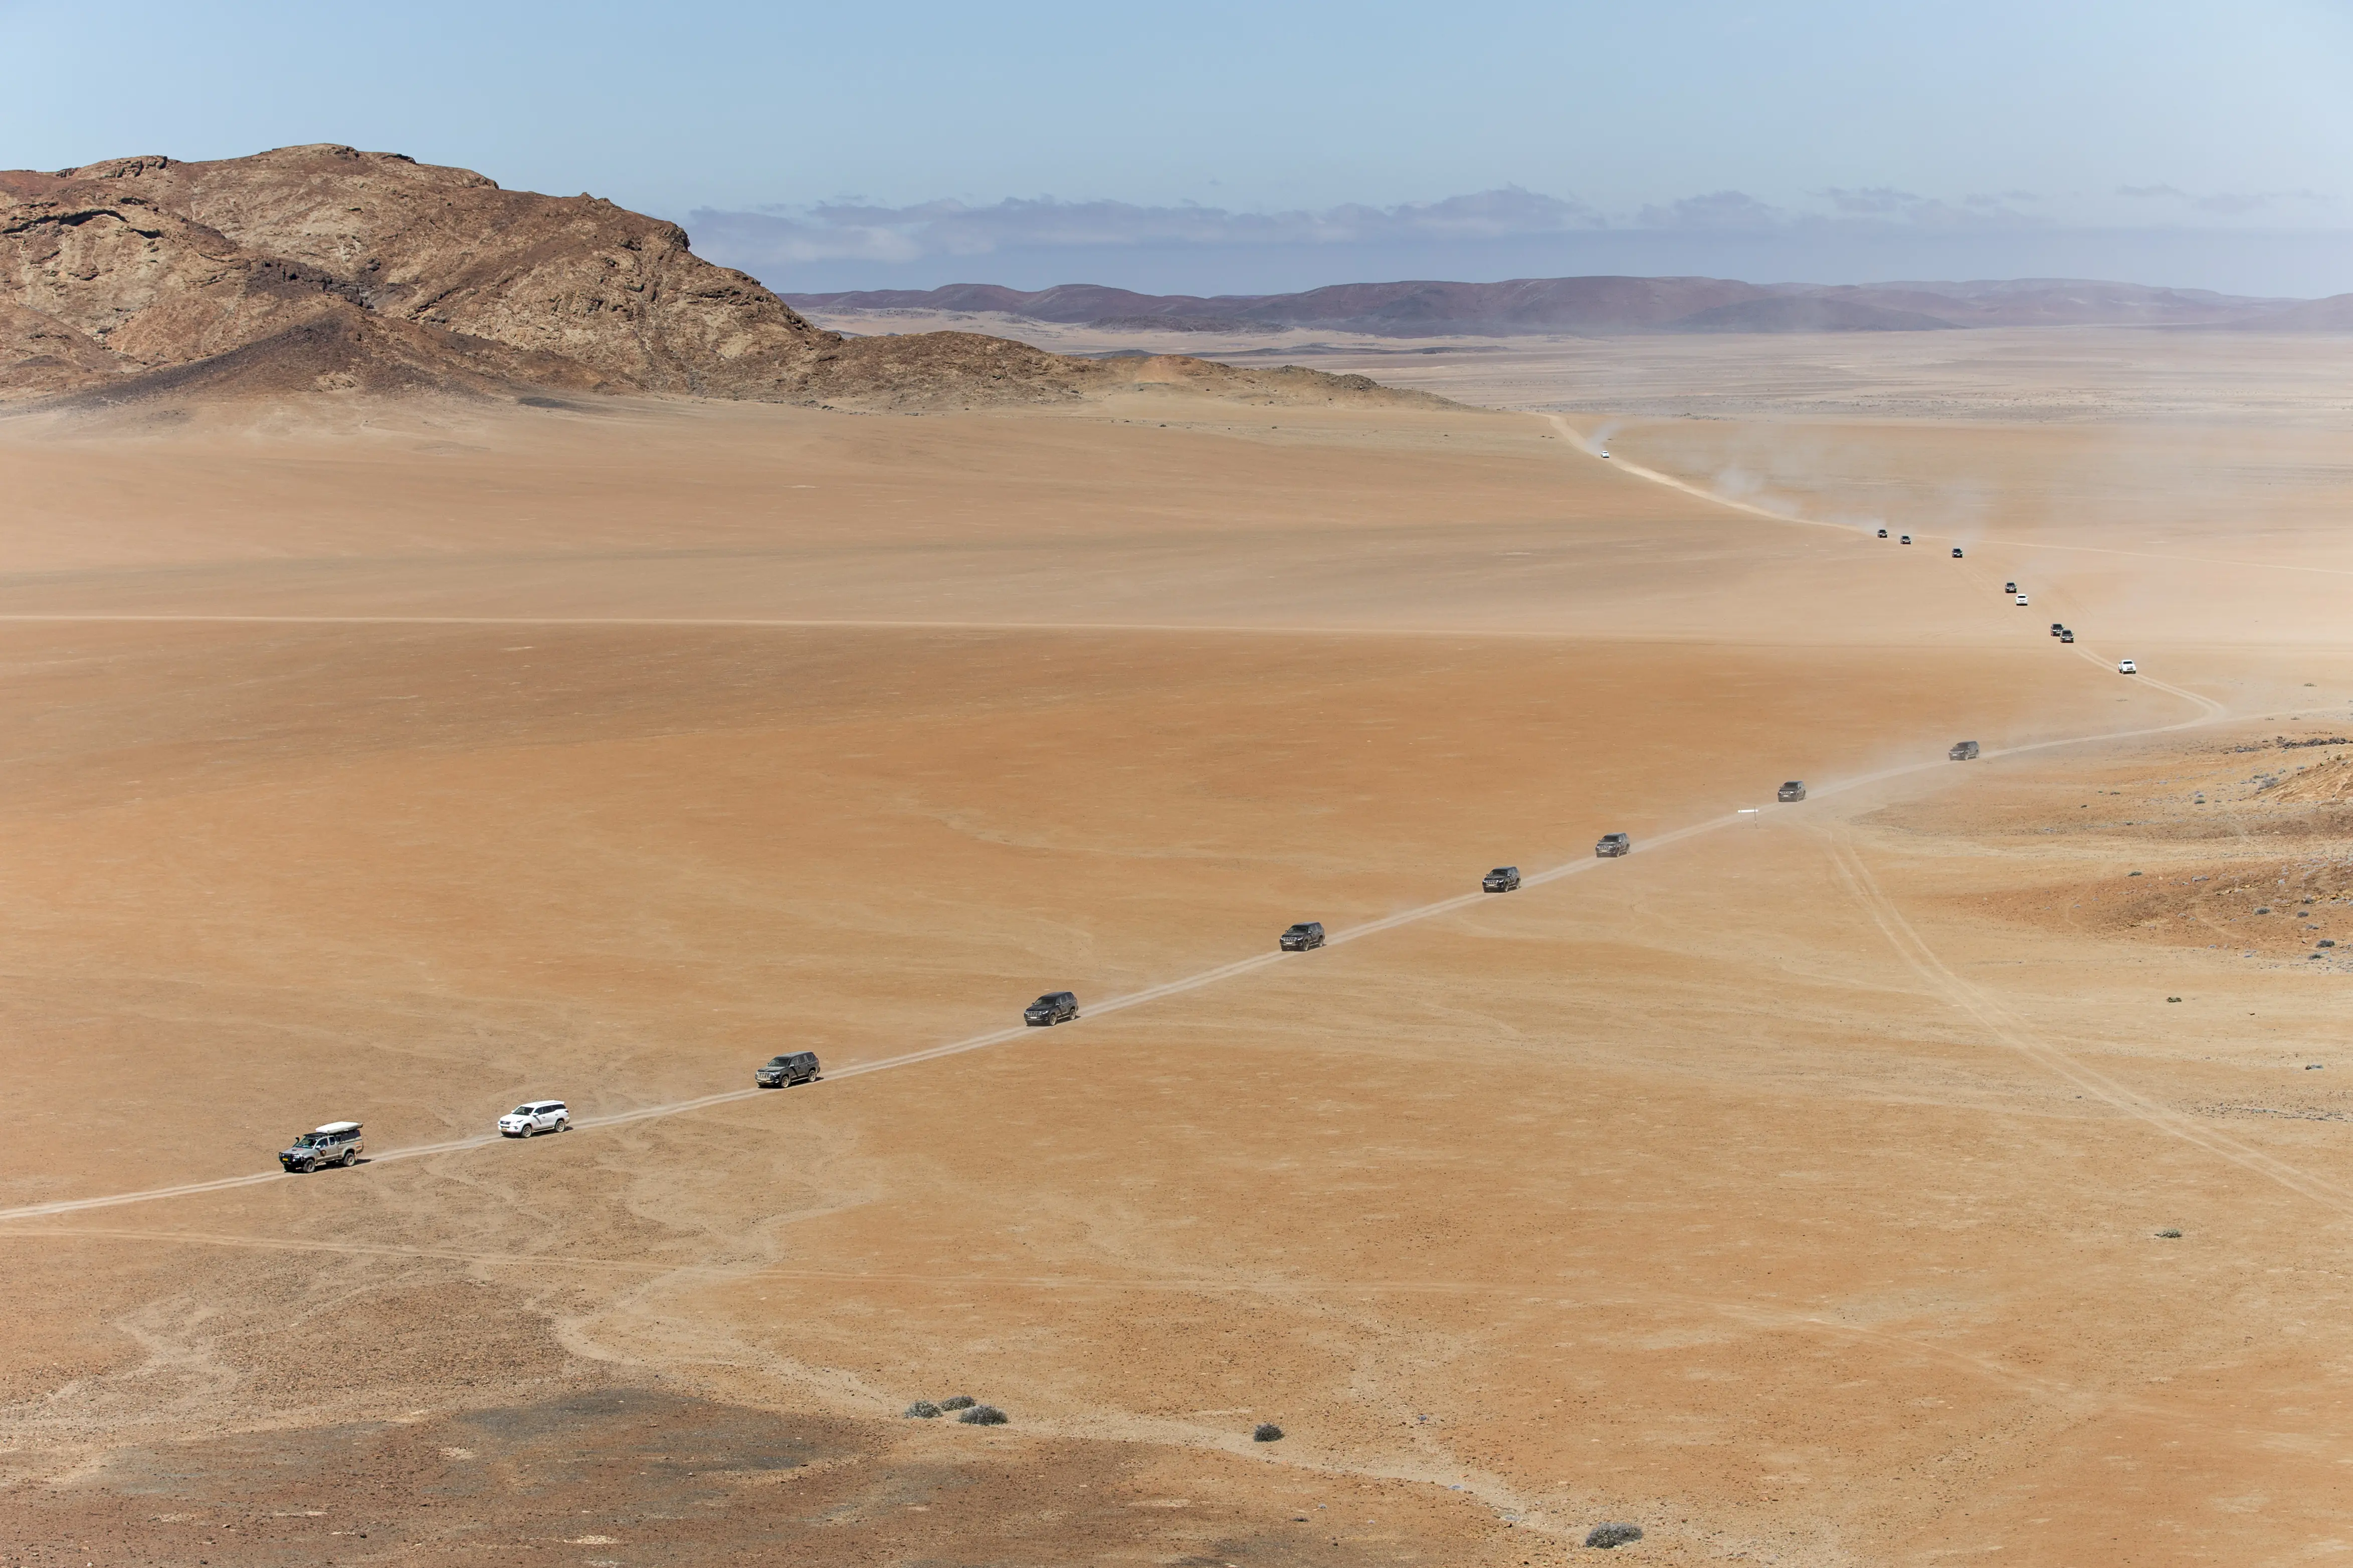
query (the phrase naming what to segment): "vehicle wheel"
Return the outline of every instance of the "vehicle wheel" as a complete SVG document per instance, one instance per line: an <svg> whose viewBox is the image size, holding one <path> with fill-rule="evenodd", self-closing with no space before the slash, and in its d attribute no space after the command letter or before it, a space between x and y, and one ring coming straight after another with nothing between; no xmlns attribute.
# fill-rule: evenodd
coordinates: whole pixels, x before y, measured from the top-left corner
<svg viewBox="0 0 2353 1568"><path fill-rule="evenodd" d="M344 1168L349 1168L355 1164L358 1157L355 1151L347 1149L343 1152L340 1163Z"/></svg>
<svg viewBox="0 0 2353 1568"><path fill-rule="evenodd" d="M528 1124L522 1129L521 1134L523 1138L528 1139L534 1136L538 1130L535 1124Z"/></svg>

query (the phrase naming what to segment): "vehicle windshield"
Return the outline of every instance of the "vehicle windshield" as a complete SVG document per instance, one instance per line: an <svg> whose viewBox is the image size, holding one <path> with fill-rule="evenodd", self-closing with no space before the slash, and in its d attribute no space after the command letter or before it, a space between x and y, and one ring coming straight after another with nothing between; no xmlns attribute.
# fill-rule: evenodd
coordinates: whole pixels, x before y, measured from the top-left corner
<svg viewBox="0 0 2353 1568"><path fill-rule="evenodd" d="M511 1114L517 1116L527 1116L534 1114L538 1109L534 1106L527 1104L516 1107Z"/></svg>

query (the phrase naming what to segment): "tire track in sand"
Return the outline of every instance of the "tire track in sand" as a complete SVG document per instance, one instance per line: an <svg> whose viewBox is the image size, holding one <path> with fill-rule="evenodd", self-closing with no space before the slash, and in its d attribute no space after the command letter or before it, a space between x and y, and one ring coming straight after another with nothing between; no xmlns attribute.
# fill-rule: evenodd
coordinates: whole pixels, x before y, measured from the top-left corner
<svg viewBox="0 0 2353 1568"><path fill-rule="evenodd" d="M1989 994L1951 970L1903 914L1843 835L1834 831L1830 841L1831 862L1841 882L1870 915L1906 966L2004 1047L2084 1092L2148 1125L2342 1214L2353 1214L2353 1190L2306 1172L2145 1096L2045 1040L2028 1023Z"/></svg>

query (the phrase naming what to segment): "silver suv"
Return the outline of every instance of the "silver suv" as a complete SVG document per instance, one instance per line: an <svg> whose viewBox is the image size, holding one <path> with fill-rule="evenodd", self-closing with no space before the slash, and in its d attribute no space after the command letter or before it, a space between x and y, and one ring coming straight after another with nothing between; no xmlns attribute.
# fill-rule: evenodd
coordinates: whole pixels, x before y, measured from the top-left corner
<svg viewBox="0 0 2353 1568"><path fill-rule="evenodd" d="M1630 837L1621 831L1603 835L1595 847L1595 852L1598 858L1613 858L1626 856L1631 848Z"/></svg>
<svg viewBox="0 0 2353 1568"><path fill-rule="evenodd" d="M361 1124L353 1121L336 1121L322 1125L314 1131L301 1134L280 1154L282 1169L290 1173L310 1173L325 1165L350 1166L359 1162L364 1148Z"/></svg>

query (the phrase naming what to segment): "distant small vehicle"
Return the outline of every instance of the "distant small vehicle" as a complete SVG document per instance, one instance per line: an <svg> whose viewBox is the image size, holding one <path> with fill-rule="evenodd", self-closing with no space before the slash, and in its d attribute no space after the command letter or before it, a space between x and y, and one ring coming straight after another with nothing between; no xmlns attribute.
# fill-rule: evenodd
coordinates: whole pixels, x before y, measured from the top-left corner
<svg viewBox="0 0 2353 1568"><path fill-rule="evenodd" d="M2120 659L2118 666L2119 674L2137 674L2137 668L2136 660L2129 658Z"/></svg>
<svg viewBox="0 0 2353 1568"><path fill-rule="evenodd" d="M1951 552L1951 559L1964 559L1964 551L1959 547L1954 547Z"/></svg>
<svg viewBox="0 0 2353 1568"><path fill-rule="evenodd" d="M1024 1010L1025 1024L1033 1026L1050 1026L1076 1019L1080 1016L1075 994L1066 991L1043 994Z"/></svg>
<svg viewBox="0 0 2353 1568"><path fill-rule="evenodd" d="M1876 537L1883 540L1889 537L1888 530L1882 528L1877 531Z"/></svg>
<svg viewBox="0 0 2353 1568"><path fill-rule="evenodd" d="M1278 941L1279 951L1286 952L1303 952L1323 947L1326 941L1324 928L1317 921L1293 923L1281 934Z"/></svg>
<svg viewBox="0 0 2353 1568"><path fill-rule="evenodd" d="M1910 545L1913 542L1912 537L1908 533L1901 536L1900 542L1905 545Z"/></svg>
<svg viewBox="0 0 2353 1568"><path fill-rule="evenodd" d="M504 1137L530 1138L543 1132L558 1132L569 1130L571 1124L566 1105L558 1100L523 1103L497 1120L497 1130Z"/></svg>
<svg viewBox="0 0 2353 1568"><path fill-rule="evenodd" d="M1482 879L1482 889L1483 892L1497 893L1517 890L1521 888L1521 874L1517 866L1494 868Z"/></svg>
<svg viewBox="0 0 2353 1568"><path fill-rule="evenodd" d="M2060 639L2063 644L2073 644L2076 639L2072 630L2063 629L2059 635Z"/></svg>
<svg viewBox="0 0 2353 1568"><path fill-rule="evenodd" d="M1792 803L1803 801L1807 795L1806 786L1802 781L1791 780L1781 784L1777 793L1777 799L1783 803Z"/></svg>
<svg viewBox="0 0 2353 1568"><path fill-rule="evenodd" d="M815 1052L800 1051L777 1055L755 1069L755 1086L763 1088L779 1088L816 1081L820 1073L819 1061Z"/></svg>
<svg viewBox="0 0 2353 1568"><path fill-rule="evenodd" d="M2018 592L2018 585L2016 582L2012 581L2005 583L2004 593L2013 595Z"/></svg>
<svg viewBox="0 0 2353 1568"><path fill-rule="evenodd" d="M2050 635L2055 637L2059 636L2066 629L2063 623L2055 622L2050 624Z"/></svg>
<svg viewBox="0 0 2353 1568"><path fill-rule="evenodd" d="M1948 751L1948 760L1964 761L1977 759L1980 753L1980 744L1975 741L1962 741L1955 743Z"/></svg>
<svg viewBox="0 0 2353 1568"><path fill-rule="evenodd" d="M1598 453L1599 458L1602 460L1609 460L1611 456L1608 451L1604 450Z"/></svg>
<svg viewBox="0 0 2353 1568"><path fill-rule="evenodd" d="M2016 595L2015 602L2018 606L2024 607L2030 604L2030 598L2027 594L2022 592Z"/></svg>
<svg viewBox="0 0 2353 1568"><path fill-rule="evenodd" d="M1631 847L1630 837L1621 831L1603 835L1596 843L1595 851L1598 858L1613 858L1621 857L1629 853Z"/></svg>
<svg viewBox="0 0 2353 1568"><path fill-rule="evenodd" d="M290 1173L310 1173L325 1165L350 1166L357 1163L364 1150L361 1123L353 1121L332 1121L298 1137L280 1156L282 1169Z"/></svg>

